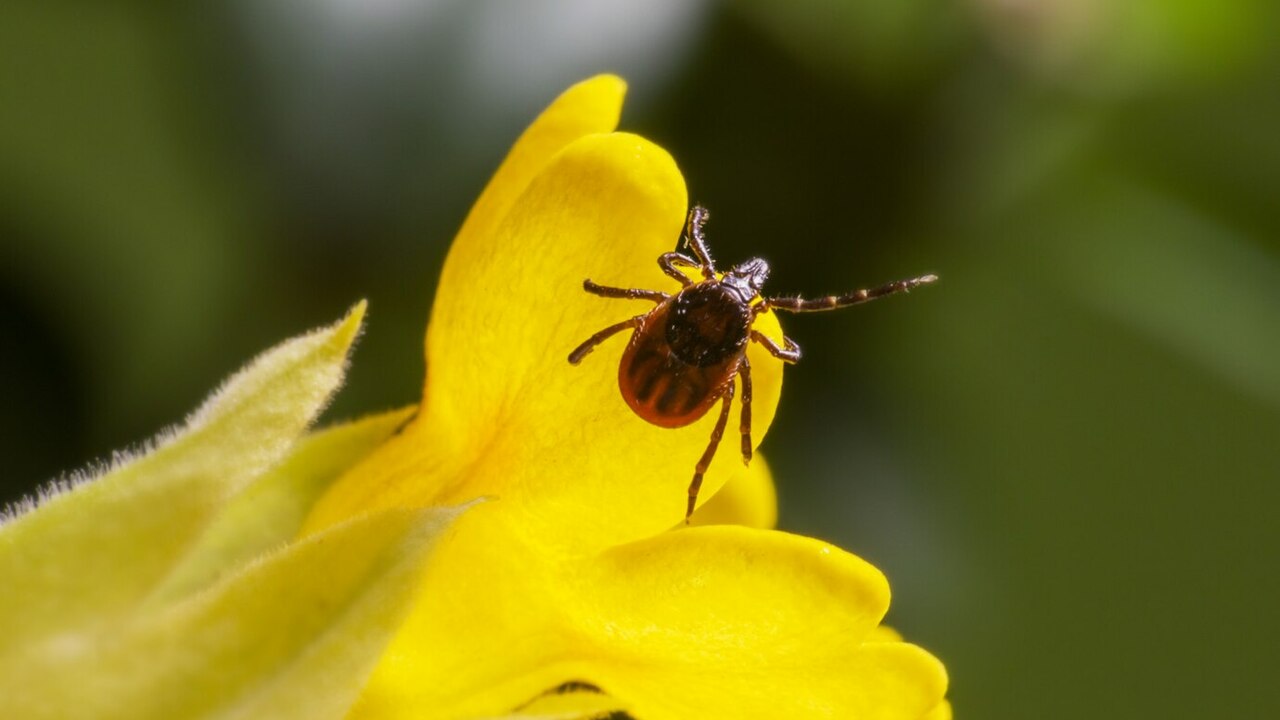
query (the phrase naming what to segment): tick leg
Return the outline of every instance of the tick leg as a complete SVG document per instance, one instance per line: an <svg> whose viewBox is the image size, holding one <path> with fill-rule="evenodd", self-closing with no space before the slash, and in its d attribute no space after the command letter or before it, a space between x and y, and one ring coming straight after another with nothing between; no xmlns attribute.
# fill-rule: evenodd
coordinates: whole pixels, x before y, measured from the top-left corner
<svg viewBox="0 0 1280 720"><path fill-rule="evenodd" d="M919 286L935 282L938 278L934 275L926 275L920 277L892 282L870 289L861 289L845 294L814 299L794 298L765 298L764 303L774 309L792 312L811 312L832 310L859 304L890 295L911 290Z"/></svg>
<svg viewBox="0 0 1280 720"><path fill-rule="evenodd" d="M687 287L694 284L693 280L679 270L677 266L701 269L701 265L697 261L678 252L668 252L658 257L658 262L664 273L681 283L682 286Z"/></svg>
<svg viewBox="0 0 1280 720"><path fill-rule="evenodd" d="M704 476L713 458L726 426L734 393L734 386L731 380L726 386L721 412L713 429L709 444L696 466L695 473L688 489L688 502L685 523L688 524L693 511Z"/></svg>
<svg viewBox="0 0 1280 720"><path fill-rule="evenodd" d="M639 315L629 319L610 326L596 333L572 351L568 357L568 361L575 366L598 345L610 337L624 330L637 327L647 315Z"/></svg>
<svg viewBox="0 0 1280 720"><path fill-rule="evenodd" d="M686 240L693 249L699 261L704 277L709 280L714 278L715 270L713 261L708 251L703 233L703 227L709 218L709 210L699 205L695 205L689 213L686 225Z"/></svg>
<svg viewBox="0 0 1280 720"><path fill-rule="evenodd" d="M663 292L643 289L628 289L604 286L595 283L589 279L585 279L583 285L584 290L595 295L608 298L631 299L642 299L660 303L669 298L668 294Z"/></svg>
<svg viewBox="0 0 1280 720"><path fill-rule="evenodd" d="M741 447L744 465L749 465L753 451L751 439L751 419L752 385L749 361L744 354L738 372L742 385L742 393L740 417Z"/></svg>
<svg viewBox="0 0 1280 720"><path fill-rule="evenodd" d="M763 345L770 354L787 363L793 364L799 361L801 357L800 347L789 337L784 336L785 347L781 348L769 337L753 329L750 334L752 340Z"/></svg>

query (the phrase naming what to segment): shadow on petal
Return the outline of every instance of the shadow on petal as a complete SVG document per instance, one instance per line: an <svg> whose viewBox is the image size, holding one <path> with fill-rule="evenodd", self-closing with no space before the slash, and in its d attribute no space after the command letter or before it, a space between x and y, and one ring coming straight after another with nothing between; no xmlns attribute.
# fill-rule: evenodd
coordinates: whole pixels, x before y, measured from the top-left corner
<svg viewBox="0 0 1280 720"><path fill-rule="evenodd" d="M756 453L750 465L739 469L721 489L693 514L691 524L697 526L724 525L739 525L762 529L773 529L777 522L777 495L770 469L761 454Z"/></svg>

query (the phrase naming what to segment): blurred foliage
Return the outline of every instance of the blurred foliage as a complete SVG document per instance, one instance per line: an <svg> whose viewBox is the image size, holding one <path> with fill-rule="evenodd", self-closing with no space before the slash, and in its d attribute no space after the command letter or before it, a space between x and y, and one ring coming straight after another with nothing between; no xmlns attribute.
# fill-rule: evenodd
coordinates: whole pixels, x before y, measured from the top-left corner
<svg viewBox="0 0 1280 720"><path fill-rule="evenodd" d="M244 356L367 295L371 323L334 417L395 406L416 396L421 376L421 331L442 253L476 191L522 124L560 87L603 68L623 72L639 99L625 123L669 148L684 168L693 197L714 210L708 238L726 261L759 254L773 261L775 292L821 293L931 271L943 276L937 287L842 314L791 318L786 327L805 349L764 448L778 476L783 527L835 540L884 568L896 590L892 620L948 662L959 717L1268 717L1280 712L1271 669L1280 664L1275 507L1280 504L1280 220L1273 194L1280 183L1280 17L1265 0L1030 0L660 3L652 23L634 23L634 3L547 2L545 27L564 28L567 40L512 22L501 3L326 2L274 18L275 36L244 6L16 2L0 6L0 292L5 303L2 430L9 496L176 419ZM289 87L324 92L325 104L296 104ZM333 73L367 59L353 81Z"/></svg>
<svg viewBox="0 0 1280 720"><path fill-rule="evenodd" d="M814 73L863 83L889 93L911 93L926 77L941 71L943 61L953 57L963 34L961 19L968 10L962 5L944 0L868 0L861 2L842 0L796 0L787 4L764 0L737 0L734 6L762 32L769 35Z"/></svg>

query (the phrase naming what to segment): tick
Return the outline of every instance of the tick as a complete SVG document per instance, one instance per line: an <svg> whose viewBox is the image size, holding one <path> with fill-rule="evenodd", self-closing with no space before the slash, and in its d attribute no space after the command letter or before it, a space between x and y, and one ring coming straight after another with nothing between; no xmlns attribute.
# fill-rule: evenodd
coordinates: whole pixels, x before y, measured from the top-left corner
<svg viewBox="0 0 1280 720"><path fill-rule="evenodd" d="M934 282L937 276L928 275L818 299L767 297L760 294L771 269L765 260L754 257L718 276L702 232L710 213L699 205L689 212L684 238L695 257L672 251L658 257L660 269L682 285L674 295L655 290L606 287L585 279L584 291L606 298L645 300L656 303L653 309L598 331L570 353L567 360L576 366L601 343L621 331L633 330L620 362L618 380L622 396L633 411L644 420L666 429L686 426L701 418L719 401L722 405L708 445L698 462L688 492L686 524L693 511L704 476L722 438L735 393L735 376L741 384L741 451L745 464L751 461L751 369L745 352L750 341L761 344L770 354L786 363L795 364L801 357L800 347L785 335L782 347L752 327L756 316L774 310L793 312L826 311L856 305ZM681 271L681 266L699 271L703 280L695 281Z"/></svg>

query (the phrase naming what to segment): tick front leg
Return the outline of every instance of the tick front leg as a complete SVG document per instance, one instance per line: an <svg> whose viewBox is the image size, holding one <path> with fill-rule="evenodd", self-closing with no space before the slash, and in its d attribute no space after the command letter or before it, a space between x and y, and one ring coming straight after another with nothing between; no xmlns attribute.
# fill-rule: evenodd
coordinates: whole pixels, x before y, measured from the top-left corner
<svg viewBox="0 0 1280 720"><path fill-rule="evenodd" d="M709 444L696 466L695 473L688 489L688 501L685 521L687 525L694 510L703 478L714 456L726 426L734 393L734 386L732 381L727 384L720 414L712 432Z"/></svg>
<svg viewBox="0 0 1280 720"><path fill-rule="evenodd" d="M749 465L752 458L753 449L751 438L751 422L752 386L749 360L744 356L740 365L738 373L742 384L742 393L740 417L741 448L744 465Z"/></svg>
<svg viewBox="0 0 1280 720"><path fill-rule="evenodd" d="M770 354L787 363L794 364L800 360L801 356L800 347L788 337L784 336L784 348L780 348L771 338L753 329L751 333L751 339L763 345Z"/></svg>
<svg viewBox="0 0 1280 720"><path fill-rule="evenodd" d="M920 277L891 282L872 289L859 289L845 294L813 299L795 298L765 298L764 303L774 309L792 312L814 312L834 310L871 301L880 298L899 293L907 292L920 286L933 283L938 279L936 275L926 275Z"/></svg>
<svg viewBox="0 0 1280 720"><path fill-rule="evenodd" d="M667 252L658 257L658 262L664 273L681 283L684 288L694 284L693 280L679 270L678 266L686 267L701 270L702 266L697 261L678 252Z"/></svg>
<svg viewBox="0 0 1280 720"><path fill-rule="evenodd" d="M626 329L638 327L647 315L639 315L610 326L596 333L576 348L569 354L568 359L570 364L576 365L598 345L610 337Z"/></svg>
<svg viewBox="0 0 1280 720"><path fill-rule="evenodd" d="M605 286L595 283L589 279L585 279L583 285L584 290L588 292L602 297L622 299L642 299L660 303L669 298L668 294L664 292L634 288L628 289Z"/></svg>
<svg viewBox="0 0 1280 720"><path fill-rule="evenodd" d="M715 268L703 235L703 228L710 215L708 210L700 205L695 205L688 215L686 226L686 239L700 262L699 266L705 278L709 280L715 277Z"/></svg>

